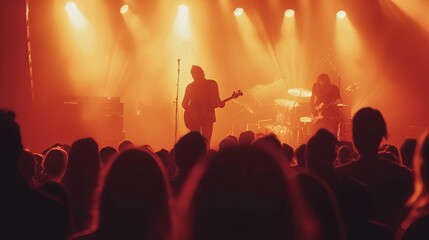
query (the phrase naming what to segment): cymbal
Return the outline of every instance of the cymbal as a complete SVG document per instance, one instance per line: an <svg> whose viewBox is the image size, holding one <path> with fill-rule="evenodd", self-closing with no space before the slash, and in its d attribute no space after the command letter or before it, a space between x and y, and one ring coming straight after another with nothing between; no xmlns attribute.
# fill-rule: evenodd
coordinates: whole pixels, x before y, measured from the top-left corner
<svg viewBox="0 0 429 240"><path fill-rule="evenodd" d="M301 88L291 88L293 89L289 89L288 92L289 95L297 97L310 97L312 96L312 92L309 90Z"/></svg>
<svg viewBox="0 0 429 240"><path fill-rule="evenodd" d="M359 83L354 83L350 84L345 90L348 91L355 91L359 89L361 84Z"/></svg>
<svg viewBox="0 0 429 240"><path fill-rule="evenodd" d="M300 122L304 123L308 123L312 122L312 118L310 117L300 117Z"/></svg>
<svg viewBox="0 0 429 240"><path fill-rule="evenodd" d="M279 105L285 107L290 108L299 106L299 103L298 102L287 99L275 99L274 102Z"/></svg>
<svg viewBox="0 0 429 240"><path fill-rule="evenodd" d="M346 107L350 105L339 103L341 104L336 104L337 107Z"/></svg>

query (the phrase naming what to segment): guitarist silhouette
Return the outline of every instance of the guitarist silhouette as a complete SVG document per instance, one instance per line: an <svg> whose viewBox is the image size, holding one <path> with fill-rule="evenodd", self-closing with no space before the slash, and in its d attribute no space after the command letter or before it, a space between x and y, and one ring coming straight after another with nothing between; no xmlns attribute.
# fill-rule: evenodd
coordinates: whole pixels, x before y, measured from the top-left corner
<svg viewBox="0 0 429 240"><path fill-rule="evenodd" d="M185 110L185 124L190 131L198 131L207 139L207 147L210 148L210 145L214 122L216 122L215 109L218 107L223 108L226 103L220 100L217 81L206 79L203 69L199 66L193 65L191 68L191 74L194 80L193 82L186 87L184 98L182 102L182 106Z"/></svg>
<svg viewBox="0 0 429 240"><path fill-rule="evenodd" d="M339 119L339 110L337 106L341 102L341 98L339 88L331 83L330 76L324 73L318 76L317 81L313 86L311 99L310 103L313 108L313 133L317 132L320 128L324 128L330 131L335 135L337 134Z"/></svg>

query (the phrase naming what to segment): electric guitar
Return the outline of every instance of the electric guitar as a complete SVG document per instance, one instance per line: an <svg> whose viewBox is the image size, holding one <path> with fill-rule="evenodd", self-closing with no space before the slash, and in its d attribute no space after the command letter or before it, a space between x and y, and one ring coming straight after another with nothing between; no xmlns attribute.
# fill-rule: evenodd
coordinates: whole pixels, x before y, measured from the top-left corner
<svg viewBox="0 0 429 240"><path fill-rule="evenodd" d="M313 124L320 120L324 118L324 111L328 108L334 105L335 105L335 101L327 104L323 103L323 102L319 104L319 105L315 107L315 109L312 114L313 116Z"/></svg>
<svg viewBox="0 0 429 240"><path fill-rule="evenodd" d="M189 129L195 129L192 127L199 123L199 120L197 115L194 110L193 110L189 108L184 111L184 120L185 126ZM240 89L236 92L234 91L231 96L221 101L223 104L231 100L239 97L243 95L243 93Z"/></svg>

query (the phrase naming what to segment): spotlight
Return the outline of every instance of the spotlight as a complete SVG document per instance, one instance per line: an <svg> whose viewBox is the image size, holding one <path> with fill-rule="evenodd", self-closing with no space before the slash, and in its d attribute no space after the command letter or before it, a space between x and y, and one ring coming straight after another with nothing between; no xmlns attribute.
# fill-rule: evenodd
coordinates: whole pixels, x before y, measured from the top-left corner
<svg viewBox="0 0 429 240"><path fill-rule="evenodd" d="M72 11L77 8L76 4L74 2L70 1L68 1L65 5L65 9L67 12Z"/></svg>
<svg viewBox="0 0 429 240"><path fill-rule="evenodd" d="M187 5L182 4L182 6L181 4L178 8L178 14L181 16L185 16L186 14L186 17L189 13L189 9Z"/></svg>
<svg viewBox="0 0 429 240"><path fill-rule="evenodd" d="M341 10L339 11L338 11L336 15L337 19L344 19L347 15L345 11Z"/></svg>
<svg viewBox="0 0 429 240"><path fill-rule="evenodd" d="M295 13L294 10L290 9L287 9L284 14L284 16L289 18L293 17Z"/></svg>
<svg viewBox="0 0 429 240"><path fill-rule="evenodd" d="M239 16L243 15L244 11L244 9L242 8L237 8L234 10L234 14L235 16Z"/></svg>
<svg viewBox="0 0 429 240"><path fill-rule="evenodd" d="M72 1L68 1L65 5L65 10L73 27L77 28L75 29L80 29L84 28L87 24L86 18L85 17L80 11L76 4Z"/></svg>
<svg viewBox="0 0 429 240"><path fill-rule="evenodd" d="M190 27L189 14L189 7L183 4L178 7L178 11L176 19L175 28L176 33L177 35L181 40L188 41L190 40L191 31Z"/></svg>
<svg viewBox="0 0 429 240"><path fill-rule="evenodd" d="M122 5L120 9L120 13L123 14L127 13L129 9L129 6L127 4L123 4L125 5Z"/></svg>

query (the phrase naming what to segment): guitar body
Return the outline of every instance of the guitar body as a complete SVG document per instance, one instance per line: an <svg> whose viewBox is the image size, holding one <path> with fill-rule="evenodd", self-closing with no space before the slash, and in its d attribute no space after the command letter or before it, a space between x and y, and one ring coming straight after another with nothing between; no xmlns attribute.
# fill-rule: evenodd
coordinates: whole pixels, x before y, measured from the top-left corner
<svg viewBox="0 0 429 240"><path fill-rule="evenodd" d="M325 111L329 108L335 105L335 102L330 102L332 103L324 104L323 102L316 106L315 109L312 114L313 116L313 124L317 123L316 122L325 118Z"/></svg>
<svg viewBox="0 0 429 240"><path fill-rule="evenodd" d="M318 121L324 118L325 117L321 114L323 114L323 110L324 104L323 102L321 103L317 106L316 106L314 111L312 112L313 124L314 124Z"/></svg>
<svg viewBox="0 0 429 240"><path fill-rule="evenodd" d="M200 125L200 121L201 121L195 111L191 110L192 109L188 109L184 111L184 122L187 129L193 130L198 129L198 128Z"/></svg>
<svg viewBox="0 0 429 240"><path fill-rule="evenodd" d="M320 120L324 118L324 115L323 117L322 112L318 111L317 112L316 110L317 114L313 114L313 123L315 123Z"/></svg>
<svg viewBox="0 0 429 240"><path fill-rule="evenodd" d="M191 108L189 108L184 111L184 122L186 127L190 130L198 130L202 123L203 119L204 113L198 114L198 112ZM221 101L223 104L230 100L237 98L243 95L243 93L240 89L236 92L234 91L232 95L228 98L225 99Z"/></svg>

